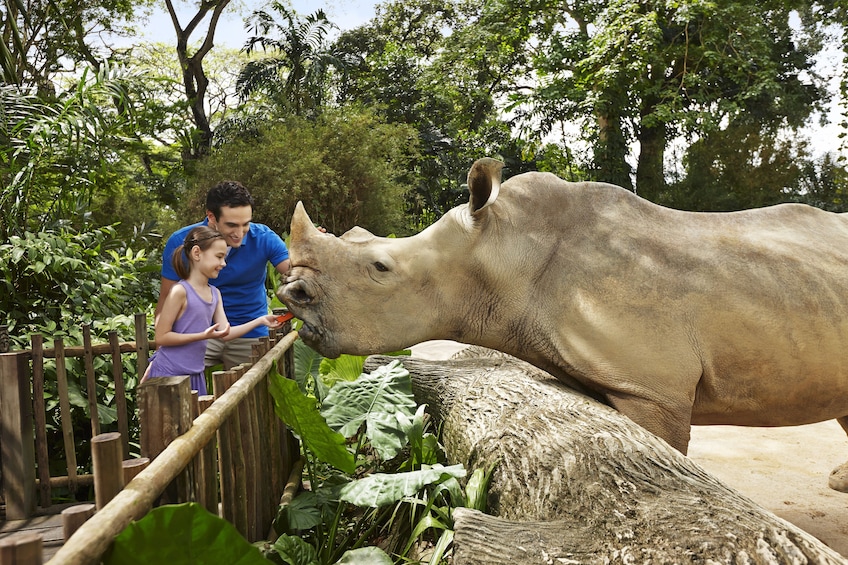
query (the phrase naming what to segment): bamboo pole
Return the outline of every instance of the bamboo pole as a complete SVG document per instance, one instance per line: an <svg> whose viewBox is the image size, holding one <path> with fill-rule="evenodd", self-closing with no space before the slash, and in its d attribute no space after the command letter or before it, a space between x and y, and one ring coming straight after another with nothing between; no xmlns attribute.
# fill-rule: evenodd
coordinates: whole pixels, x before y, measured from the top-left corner
<svg viewBox="0 0 848 565"><path fill-rule="evenodd" d="M118 432L121 434L123 446L123 458L129 458L129 447L128 414L126 396L125 384L123 376L123 368L120 345L117 332L113 330L109 332L109 341L112 364L112 372L115 385L115 396L118 425Z"/></svg>
<svg viewBox="0 0 848 565"><path fill-rule="evenodd" d="M48 449L46 435L46 415L44 397L44 373L43 338L42 334L32 334L31 341L33 396L33 411L35 423L35 443L38 479L39 479L40 504L42 508L50 507L52 500Z"/></svg>
<svg viewBox="0 0 848 565"><path fill-rule="evenodd" d="M201 452L202 465L203 469L203 482L198 485L198 493L203 492L202 497L199 497L203 502L205 508L214 515L219 516L218 481L218 475L217 448L214 437L203 448ZM202 414L213 404L215 397L211 395L198 396L199 409L199 413Z"/></svg>
<svg viewBox="0 0 848 565"><path fill-rule="evenodd" d="M269 370L270 366L288 350L297 338L297 332L291 332L198 418L188 432L175 440L143 471L137 476L108 504L83 525L59 550L48 563L54 565L93 565L97 563L112 541L132 520L138 520L146 514L159 494L209 441L223 422L233 413L240 402Z"/></svg>
<svg viewBox="0 0 848 565"><path fill-rule="evenodd" d="M302 482L302 474L305 463L305 459L302 457L293 462L291 471L280 499L279 506L286 506L291 503L294 497L300 489ZM276 531L273 522L271 522L267 538L269 541L274 542L281 534Z"/></svg>
<svg viewBox="0 0 848 565"><path fill-rule="evenodd" d="M100 426L97 403L97 394L96 381L93 363L93 356L91 339L90 324L86 323L82 325L83 338L84 360L84 369L86 376L88 404L90 416L90 421L92 438L100 434Z"/></svg>

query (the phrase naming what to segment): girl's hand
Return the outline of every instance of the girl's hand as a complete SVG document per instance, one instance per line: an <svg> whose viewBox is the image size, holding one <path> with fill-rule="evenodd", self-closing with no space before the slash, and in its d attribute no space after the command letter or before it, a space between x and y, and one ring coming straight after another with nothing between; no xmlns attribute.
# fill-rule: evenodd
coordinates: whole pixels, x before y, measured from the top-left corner
<svg viewBox="0 0 848 565"><path fill-rule="evenodd" d="M273 314L269 314L260 318L262 324L270 328L279 328L283 324L277 321L277 316Z"/></svg>
<svg viewBox="0 0 848 565"><path fill-rule="evenodd" d="M230 325L228 322L223 328L219 329L220 324L216 323L209 327L204 333L206 338L221 338L225 337L229 334L230 330Z"/></svg>

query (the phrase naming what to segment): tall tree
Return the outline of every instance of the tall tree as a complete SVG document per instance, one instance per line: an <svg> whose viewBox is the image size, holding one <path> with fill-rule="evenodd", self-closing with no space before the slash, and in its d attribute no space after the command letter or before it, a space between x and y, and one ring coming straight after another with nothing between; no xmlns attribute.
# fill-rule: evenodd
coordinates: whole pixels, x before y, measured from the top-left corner
<svg viewBox="0 0 848 565"><path fill-rule="evenodd" d="M622 0L584 3L545 0L527 14L539 31L534 38L539 87L516 108L524 119L538 119L549 127L562 121L577 121L594 134L597 177L631 187L622 177L631 145L639 143L635 175L638 192L649 198L657 198L665 188L664 156L669 142L680 136L696 138L737 120L751 120L770 130L781 127L798 128L826 97L824 85L813 71L813 58L820 45L808 26L795 30L791 24L795 13L808 14L809 2L772 0L754 5L740 1L704 2L693 0L677 2Z"/></svg>
<svg viewBox="0 0 848 565"><path fill-rule="evenodd" d="M333 50L327 35L338 27L328 20L324 12L319 10L302 18L279 2L274 0L270 6L280 19L275 19L274 15L264 10L254 11L248 23L253 34L243 48L249 55L260 48L270 55L247 62L238 77L237 88L243 99L258 91L265 93L279 106L298 116L319 113L328 98L330 71L334 69L344 76L351 58Z"/></svg>
<svg viewBox="0 0 848 565"><path fill-rule="evenodd" d="M99 39L104 34L123 34L127 32L127 22L133 19L135 9L150 3L150 0L96 0L81 2L77 0L3 0L0 4L0 20L2 24L2 39L0 43L0 67L3 83L35 88L42 98L55 94L54 80L57 73L66 69L69 64L84 63L98 71L101 62L110 55Z"/></svg>
<svg viewBox="0 0 848 565"><path fill-rule="evenodd" d="M0 240L29 231L34 232L63 223L79 228L79 220L85 218L90 210L92 200L98 191L106 191L114 184L126 157L126 141L134 131L134 114L130 94L137 77L125 69L112 69L104 65L98 73L84 72L77 83L50 100L44 100L32 94L27 94L15 85L0 85L0 183L4 187L0 196ZM116 98L121 100L120 104L113 103Z"/></svg>
<svg viewBox="0 0 848 565"><path fill-rule="evenodd" d="M196 136L192 140L192 144L186 147L183 153L183 161L188 167L191 162L209 153L213 139L213 134L205 104L209 81L202 62L213 46L215 33L221 14L231 0L203 0L198 3L197 12L184 27L180 22L172 0L165 0L177 37L176 51L182 72L183 84L196 129ZM204 21L209 14L209 22L206 28L206 34L199 46L195 50L188 45L191 37Z"/></svg>

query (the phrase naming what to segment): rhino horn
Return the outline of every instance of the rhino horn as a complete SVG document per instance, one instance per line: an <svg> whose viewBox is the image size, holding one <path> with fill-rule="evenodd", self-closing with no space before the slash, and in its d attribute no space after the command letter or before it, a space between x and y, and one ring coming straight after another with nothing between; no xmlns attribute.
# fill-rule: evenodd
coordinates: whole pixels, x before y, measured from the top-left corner
<svg viewBox="0 0 848 565"><path fill-rule="evenodd" d="M486 157L477 160L473 163L469 171L467 179L470 195L470 199L469 204L473 214L495 201L499 192L501 181L501 173L504 163L495 159Z"/></svg>
<svg viewBox="0 0 848 565"><path fill-rule="evenodd" d="M293 264L301 265L308 264L312 256L309 240L316 235L322 234L314 225L306 212L304 206L300 200L296 206L291 223L291 247L290 251Z"/></svg>

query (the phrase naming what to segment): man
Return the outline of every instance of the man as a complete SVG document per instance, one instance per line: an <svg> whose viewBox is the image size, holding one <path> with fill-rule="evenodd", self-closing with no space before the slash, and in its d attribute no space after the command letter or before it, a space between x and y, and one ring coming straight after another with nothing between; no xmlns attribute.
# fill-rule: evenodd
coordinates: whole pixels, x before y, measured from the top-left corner
<svg viewBox="0 0 848 565"><path fill-rule="evenodd" d="M209 281L221 291L225 312L230 323L234 326L245 323L268 313L268 305L265 287L267 263L271 263L282 276L289 271L289 254L286 245L274 231L262 224L252 223L253 200L247 189L237 181L223 181L210 189L207 194L206 205L206 218L201 222L181 228L170 236L163 252L160 293L155 312L157 318L171 288L178 282L179 278L172 265L173 252L183 242L187 232L198 225L207 225L222 233L228 246L226 265L217 277ZM219 339L208 339L204 366L210 367L221 364L225 370L242 363L249 362L253 344L258 342L260 337L268 335L267 327L262 325L243 336L227 342Z"/></svg>

